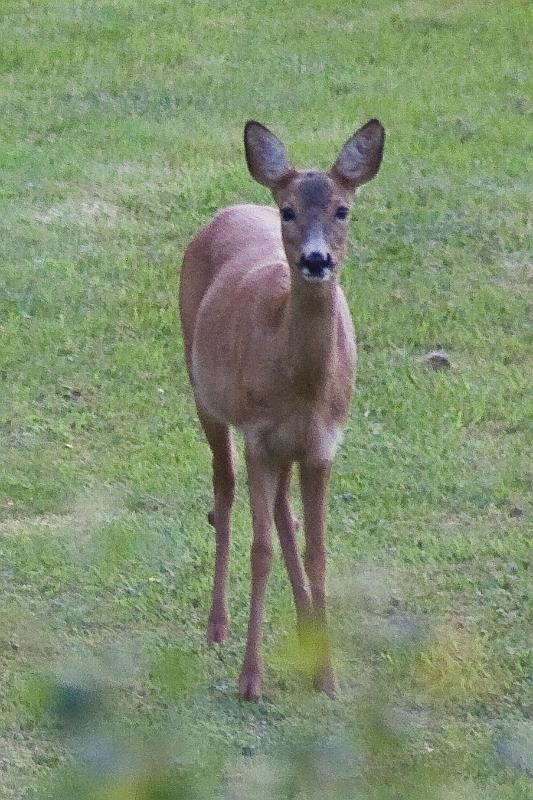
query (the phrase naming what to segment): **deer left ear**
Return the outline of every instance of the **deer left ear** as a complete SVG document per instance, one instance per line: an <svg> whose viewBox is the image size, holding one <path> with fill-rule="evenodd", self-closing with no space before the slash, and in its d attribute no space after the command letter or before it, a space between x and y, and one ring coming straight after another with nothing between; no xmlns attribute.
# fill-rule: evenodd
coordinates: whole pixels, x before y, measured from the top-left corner
<svg viewBox="0 0 533 800"><path fill-rule="evenodd" d="M382 160L385 132L381 123L376 119L372 119L363 126L348 140L336 161L330 170L331 176L345 187L354 190L360 185L374 178L378 171Z"/></svg>

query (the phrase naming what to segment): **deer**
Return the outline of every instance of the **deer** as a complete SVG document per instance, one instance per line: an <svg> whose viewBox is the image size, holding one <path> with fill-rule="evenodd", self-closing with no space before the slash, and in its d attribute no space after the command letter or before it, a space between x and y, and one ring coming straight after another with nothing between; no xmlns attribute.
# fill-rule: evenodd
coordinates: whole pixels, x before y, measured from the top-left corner
<svg viewBox="0 0 533 800"><path fill-rule="evenodd" d="M333 698L337 691L326 612L326 554L325 535L327 491L334 457L350 407L356 361L355 333L349 309L338 279L347 244L349 212L359 186L374 178L381 166L385 134L382 123L372 118L350 137L329 170L299 170L292 164L282 140L259 122L249 120L244 127L245 158L251 177L271 191L275 205L239 204L222 208L195 236L185 250L180 277L179 302L186 365L199 419L212 453L214 505L207 518L215 530L215 569L207 635L208 644L224 644L230 631L227 592L232 509L235 489L236 452L231 431L236 428L243 437L252 525L250 610L246 646L237 689L242 700L259 701L263 688L262 633L267 583L273 560L273 527L277 532L294 599L298 634L303 639L312 630L317 642L312 665L313 686ZM293 466L298 464L305 545L303 560L297 542L298 525L290 506L290 485Z"/></svg>

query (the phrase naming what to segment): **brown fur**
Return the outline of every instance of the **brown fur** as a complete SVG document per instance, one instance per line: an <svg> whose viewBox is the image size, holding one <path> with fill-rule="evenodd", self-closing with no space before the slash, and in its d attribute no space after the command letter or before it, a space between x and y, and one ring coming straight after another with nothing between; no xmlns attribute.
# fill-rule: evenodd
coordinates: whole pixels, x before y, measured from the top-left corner
<svg viewBox="0 0 533 800"><path fill-rule="evenodd" d="M253 526L251 607L247 647L239 684L242 697L256 700L262 688L261 633L266 583L272 560L271 528L275 520L294 595L300 630L309 622L320 629L324 645L317 657L315 685L332 695L336 689L325 629L325 558L324 535L327 485L334 453L349 409L356 352L351 316L337 278L346 243L346 223L335 216L338 207L349 207L356 186L374 176L381 159L383 131L374 120L351 138L330 173L298 172L289 162L282 143L259 123L248 123L246 130L246 155L251 174L270 187L279 209L290 207L295 218L280 224L279 210L268 206L243 205L224 208L194 238L185 252L180 281L180 307L187 365L200 418L213 453L214 510L209 517L216 529L217 547L212 607L208 628L209 642L222 642L227 637L229 620L225 596L228 570L231 508L234 488L234 459L229 426L236 426L244 435ZM304 566L295 543L296 524L288 502L292 463L299 463L306 544ZM329 279L313 283L303 277L301 267L307 246L327 250ZM349 184L351 174L358 174L357 181ZM354 166L349 157L363 160Z"/></svg>

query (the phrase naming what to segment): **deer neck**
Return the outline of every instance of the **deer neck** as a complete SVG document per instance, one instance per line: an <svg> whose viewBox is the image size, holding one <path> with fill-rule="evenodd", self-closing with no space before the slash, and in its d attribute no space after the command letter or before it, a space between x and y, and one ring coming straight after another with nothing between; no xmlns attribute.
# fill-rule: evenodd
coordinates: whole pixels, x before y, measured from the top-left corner
<svg viewBox="0 0 533 800"><path fill-rule="evenodd" d="M287 351L290 364L289 372L301 390L315 396L319 396L325 391L334 370L336 354L338 324L337 319L337 288L335 279L319 285L308 284L298 279L293 279L287 309L288 342Z"/></svg>

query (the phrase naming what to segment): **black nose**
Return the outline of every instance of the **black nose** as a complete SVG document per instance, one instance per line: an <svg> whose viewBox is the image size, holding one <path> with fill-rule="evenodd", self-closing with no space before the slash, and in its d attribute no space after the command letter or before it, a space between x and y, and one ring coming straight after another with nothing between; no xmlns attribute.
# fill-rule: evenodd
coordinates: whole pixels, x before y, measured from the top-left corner
<svg viewBox="0 0 533 800"><path fill-rule="evenodd" d="M312 251L309 255L300 257L300 268L306 267L312 273L321 273L324 269L331 268L332 264L331 256L328 252L327 256L318 251Z"/></svg>

